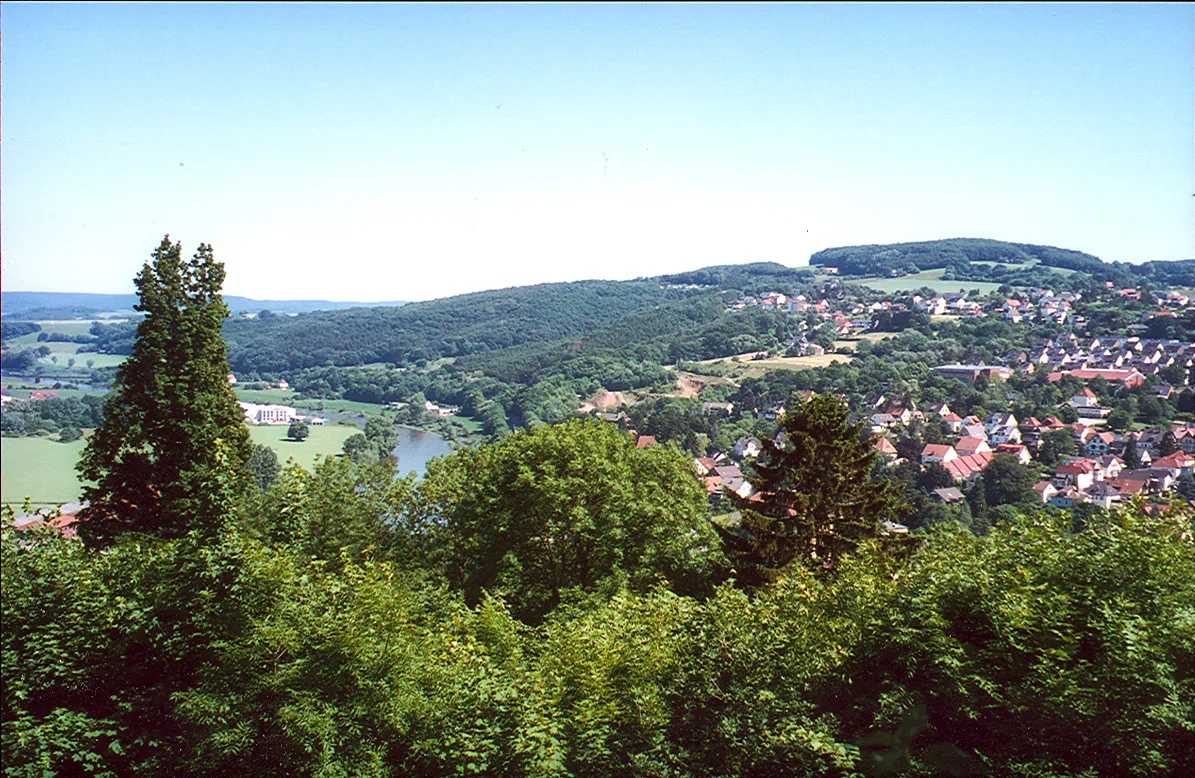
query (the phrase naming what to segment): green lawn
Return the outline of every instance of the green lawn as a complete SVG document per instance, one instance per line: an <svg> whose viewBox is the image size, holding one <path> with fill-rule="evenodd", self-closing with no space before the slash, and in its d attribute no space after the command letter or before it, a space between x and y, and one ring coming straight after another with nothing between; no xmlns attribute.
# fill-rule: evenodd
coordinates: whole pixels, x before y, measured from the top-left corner
<svg viewBox="0 0 1195 778"><path fill-rule="evenodd" d="M71 502L79 498L81 487L73 469L85 442L60 443L46 438L16 437L3 437L0 444L0 503L9 504L18 510L27 496L36 504ZM292 458L302 467L311 469L317 457L341 453L344 441L359 429L338 425L312 427L310 437L301 443L285 440L287 425L250 427L253 442L267 445L274 449L283 465Z"/></svg>
<svg viewBox="0 0 1195 778"><path fill-rule="evenodd" d="M855 282L883 292L894 292L909 291L924 287L928 287L939 293L979 290L982 295L999 289L1000 284L989 282L953 280L945 281L940 277L945 273L945 269L936 269L896 278L879 278L863 279Z"/></svg>
<svg viewBox="0 0 1195 778"><path fill-rule="evenodd" d="M298 408L308 409L318 413L320 409L333 410L348 413L357 413L369 415L380 415L386 406L378 404L338 399L316 399L298 400L293 390L270 389L268 390L235 390L238 400L251 403L288 405Z"/></svg>
<svg viewBox="0 0 1195 778"><path fill-rule="evenodd" d="M296 393L291 390L272 389L264 390L245 390L237 389L233 390L238 400L250 403L291 405Z"/></svg>
<svg viewBox="0 0 1195 778"><path fill-rule="evenodd" d="M310 409L317 413L322 409L339 411L343 413L355 413L367 415L381 415L386 406L378 404L338 399L314 399L312 400L297 400L293 403L296 408Z"/></svg>
<svg viewBox="0 0 1195 778"><path fill-rule="evenodd" d="M38 503L63 503L77 500L82 489L73 469L84 446L83 440L65 444L43 438L15 438L5 437L0 440L0 502L11 505L18 511L27 496L39 507Z"/></svg>
<svg viewBox="0 0 1195 778"><path fill-rule="evenodd" d="M310 428L310 436L302 443L286 440L288 425L259 425L250 427L250 433L254 443L268 445L273 449L284 466L291 457L302 467L311 469L318 457L342 453L343 442L353 434L360 432L358 428L339 425L330 425Z"/></svg>

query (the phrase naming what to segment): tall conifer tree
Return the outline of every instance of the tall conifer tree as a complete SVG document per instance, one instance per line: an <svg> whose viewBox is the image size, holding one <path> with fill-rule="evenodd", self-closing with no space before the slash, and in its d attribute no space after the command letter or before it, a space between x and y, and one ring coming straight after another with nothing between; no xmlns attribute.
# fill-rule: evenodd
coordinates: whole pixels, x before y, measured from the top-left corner
<svg viewBox="0 0 1195 778"><path fill-rule="evenodd" d="M136 309L144 314L131 355L117 371L114 389L105 403L105 423L90 439L78 466L81 476L96 483L83 491L89 503L81 530L87 542L106 546L122 532L133 531L169 538L180 537L192 529L214 529L228 510L229 502L248 485L251 476L246 464L253 450L241 410L227 380L229 370L221 326L229 313L220 293L226 271L213 257L211 247L202 243L190 262L181 259L181 244L171 244L167 235L135 279L139 300Z"/></svg>
<svg viewBox="0 0 1195 778"><path fill-rule="evenodd" d="M758 496L741 503L742 522L738 532L722 531L740 585L754 587L772 580L791 564L800 563L827 570L862 540L880 535L883 520L899 520L907 511L895 486L871 477L877 455L859 424L849 424L846 404L833 396L819 395L787 412L782 423L782 433L774 440L763 440L763 448L754 465L759 477L751 479Z"/></svg>

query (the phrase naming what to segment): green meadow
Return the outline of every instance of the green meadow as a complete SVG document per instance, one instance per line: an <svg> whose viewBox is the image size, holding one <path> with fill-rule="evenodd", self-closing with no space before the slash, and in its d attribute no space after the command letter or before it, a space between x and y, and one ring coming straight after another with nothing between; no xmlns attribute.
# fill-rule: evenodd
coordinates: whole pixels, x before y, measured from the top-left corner
<svg viewBox="0 0 1195 778"><path fill-rule="evenodd" d="M3 437L0 441L0 502L19 510L27 496L38 508L43 504L69 502L79 499L82 487L73 469L84 446L83 440L63 444L47 438L17 437ZM344 441L360 429L355 427L332 425L310 428L311 435L301 443L285 439L288 425L262 426L249 427L253 442L270 446L276 453L284 467L290 458L304 468L311 469L317 458L341 453Z"/></svg>
<svg viewBox="0 0 1195 778"><path fill-rule="evenodd" d="M54 371L67 370L68 361L73 357L76 361L73 370L81 374L86 374L92 369L117 366L125 360L124 356L77 351L84 344L44 341L40 342L36 339L40 333L30 333L25 335L5 341L6 346L13 346L36 349L43 346L49 350L50 355L39 359L37 363ZM93 320L54 321L42 320L37 322L45 333L68 335L88 335ZM104 320L110 324L122 320L118 319ZM91 366L87 365L88 360L92 362Z"/></svg>
<svg viewBox="0 0 1195 778"><path fill-rule="evenodd" d="M343 443L347 438L361 430L354 426L330 425L310 427L310 436L301 443L287 439L286 435L289 425L258 425L250 427L250 433L254 443L267 445L274 450L283 466L292 458L296 464L311 470L317 458L342 453Z"/></svg>
<svg viewBox="0 0 1195 778"><path fill-rule="evenodd" d="M1001 284L991 282L948 280L941 280L945 269L936 269L896 278L880 278L860 279L857 283L882 292L902 292L927 287L938 293L945 293L967 291L978 289L982 295L997 290Z"/></svg>
<svg viewBox="0 0 1195 778"><path fill-rule="evenodd" d="M46 438L18 437L0 437L0 503L7 504L19 511L26 496L38 507L48 503L58 504L78 500L82 487L73 469L84 446L84 440L62 443Z"/></svg>

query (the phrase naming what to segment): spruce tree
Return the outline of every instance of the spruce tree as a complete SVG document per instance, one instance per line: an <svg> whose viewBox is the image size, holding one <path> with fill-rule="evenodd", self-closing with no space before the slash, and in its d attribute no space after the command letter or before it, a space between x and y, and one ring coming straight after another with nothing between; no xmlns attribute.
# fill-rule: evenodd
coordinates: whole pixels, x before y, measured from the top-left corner
<svg viewBox="0 0 1195 778"><path fill-rule="evenodd" d="M849 424L847 405L835 397L818 395L792 409L785 415L778 440L762 440L762 450L754 465L759 476L750 480L758 495L739 503L743 518L739 528L722 532L738 585L751 588L775 579L789 564L802 563L820 570L832 569L840 557L866 539L880 536L883 520L899 520L908 511L894 485L871 477L877 454L859 424Z"/></svg>
<svg viewBox="0 0 1195 778"><path fill-rule="evenodd" d="M1137 443L1135 438L1130 437L1125 444L1123 455L1124 468L1128 470L1135 470L1141 467L1141 461Z"/></svg>
<svg viewBox="0 0 1195 778"><path fill-rule="evenodd" d="M214 530L229 509L229 503L250 484L251 474L246 465L253 451L243 414L227 381L229 369L221 327L229 313L220 293L225 274L223 265L214 260L211 247L202 243L190 262L181 258L181 244L171 244L167 235L135 279L139 300L136 309L144 313L130 357L117 370L113 390L104 405L105 423L90 439L77 468L83 478L96 483L83 491L90 504L82 516L81 534L92 545L108 545L122 532L134 531L166 538L181 537L193 529Z"/></svg>

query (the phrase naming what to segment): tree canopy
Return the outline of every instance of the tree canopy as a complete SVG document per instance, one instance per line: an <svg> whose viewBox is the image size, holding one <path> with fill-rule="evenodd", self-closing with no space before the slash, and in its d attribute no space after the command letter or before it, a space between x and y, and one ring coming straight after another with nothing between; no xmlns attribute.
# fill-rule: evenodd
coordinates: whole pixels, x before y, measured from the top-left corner
<svg viewBox="0 0 1195 778"><path fill-rule="evenodd" d="M684 586L705 566L707 574L717 542L705 518L705 496L694 479L690 460L669 446L639 450L629 436L610 425L586 419L512 434L495 444L431 463L421 489L423 514L439 517L438 543L449 582L463 591L468 602L477 603L485 592L501 593L517 616L535 621L559 603L568 589L591 591L613 575L640 589L665 580Z"/></svg>
<svg viewBox="0 0 1195 778"><path fill-rule="evenodd" d="M246 464L253 450L242 412L227 381L228 365L220 326L229 313L220 294L225 272L222 264L214 260L211 247L202 243L190 261L181 259L181 244L171 244L167 235L134 280L139 297L136 309L144 313L130 357L117 369L114 389L104 404L104 423L89 440L77 468L83 478L96 483L83 489L88 502L82 532L91 543L107 544L120 532L133 531L174 538L219 520L228 501L247 486L249 475Z"/></svg>
<svg viewBox="0 0 1195 778"><path fill-rule="evenodd" d="M773 579L793 563L821 568L831 568L862 540L878 536L883 521L900 519L905 510L896 488L889 482L871 478L877 455L860 425L848 423L848 407L838 398L826 395L817 395L789 410L781 424L781 433L774 439L765 439L754 467L758 474L751 481L758 495L740 503L742 522L737 532L724 530L729 556L740 584L751 587Z"/></svg>

